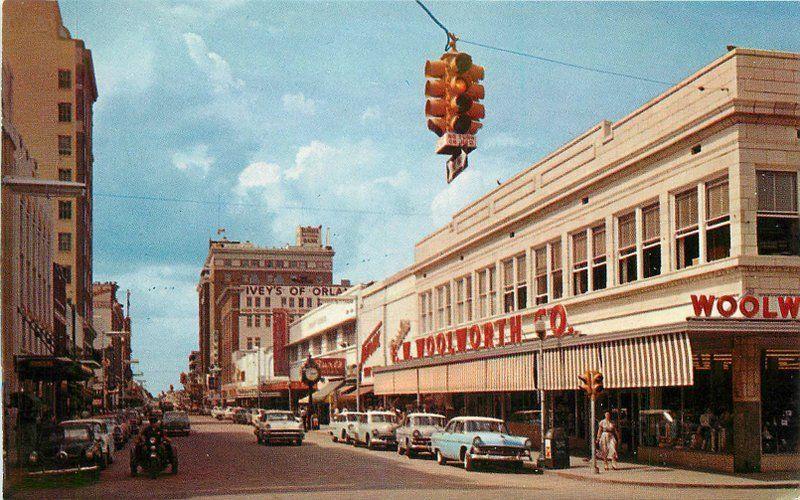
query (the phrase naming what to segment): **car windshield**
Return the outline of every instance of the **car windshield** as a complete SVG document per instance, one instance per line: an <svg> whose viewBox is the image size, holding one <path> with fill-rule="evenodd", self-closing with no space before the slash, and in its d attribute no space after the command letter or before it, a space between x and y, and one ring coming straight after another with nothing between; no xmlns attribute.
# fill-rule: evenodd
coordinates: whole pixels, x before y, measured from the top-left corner
<svg viewBox="0 0 800 500"><path fill-rule="evenodd" d="M445 419L443 417L427 416L419 416L412 419L413 424L419 426L434 426L443 427L445 423Z"/></svg>
<svg viewBox="0 0 800 500"><path fill-rule="evenodd" d="M269 413L265 414L266 420L275 421L295 421L294 417L290 414L278 413Z"/></svg>
<svg viewBox="0 0 800 500"><path fill-rule="evenodd" d="M393 423L395 419L393 415L385 414L375 414L371 415L371 421L375 423Z"/></svg>
<svg viewBox="0 0 800 500"><path fill-rule="evenodd" d="M175 421L183 422L188 421L188 417L185 413L177 412L167 412L164 417L164 422L177 422Z"/></svg>
<svg viewBox="0 0 800 500"><path fill-rule="evenodd" d="M475 420L475 421L466 421L466 428L467 432L485 432L508 433L505 423L502 422L492 421Z"/></svg>
<svg viewBox="0 0 800 500"><path fill-rule="evenodd" d="M90 437L89 429L85 427L69 426L63 426L63 436L65 440L88 440Z"/></svg>

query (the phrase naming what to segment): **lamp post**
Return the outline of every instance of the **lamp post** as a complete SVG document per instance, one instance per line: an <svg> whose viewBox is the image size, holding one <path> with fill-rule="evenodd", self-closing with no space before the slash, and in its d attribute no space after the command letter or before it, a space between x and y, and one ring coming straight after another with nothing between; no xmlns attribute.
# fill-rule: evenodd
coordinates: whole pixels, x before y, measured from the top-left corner
<svg viewBox="0 0 800 500"><path fill-rule="evenodd" d="M537 364L537 386L539 394L540 414L540 443L539 464L540 466L544 463L545 427L545 396L542 382L543 372L542 367L543 363L544 343L546 335L546 325L543 319L539 318L535 323L535 334L540 338L539 352L539 356Z"/></svg>

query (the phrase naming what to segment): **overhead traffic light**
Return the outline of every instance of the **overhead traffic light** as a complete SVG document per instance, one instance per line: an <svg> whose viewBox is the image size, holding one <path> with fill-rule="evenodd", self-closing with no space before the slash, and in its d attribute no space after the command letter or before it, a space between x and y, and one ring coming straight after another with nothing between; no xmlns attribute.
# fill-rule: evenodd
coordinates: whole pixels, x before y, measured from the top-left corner
<svg viewBox="0 0 800 500"><path fill-rule="evenodd" d="M593 400L603 391L603 376L601 372L594 370L588 370L581 375L578 375L580 382L581 389L585 391Z"/></svg>

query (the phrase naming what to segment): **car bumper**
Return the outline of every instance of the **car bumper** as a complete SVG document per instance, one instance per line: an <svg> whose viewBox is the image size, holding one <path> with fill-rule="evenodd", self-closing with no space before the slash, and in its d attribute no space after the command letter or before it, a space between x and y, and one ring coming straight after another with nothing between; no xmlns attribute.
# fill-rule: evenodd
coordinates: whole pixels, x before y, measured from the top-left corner
<svg viewBox="0 0 800 500"><path fill-rule="evenodd" d="M395 437L388 437L382 436L374 437L374 436L370 438L370 443L374 445L379 445L392 446L397 444Z"/></svg>
<svg viewBox="0 0 800 500"><path fill-rule="evenodd" d="M89 465L69 467L64 468L46 469L28 470L26 473L27 476L50 476L67 474L91 472L99 470L99 465L95 464L93 465Z"/></svg>
<svg viewBox="0 0 800 500"><path fill-rule="evenodd" d="M261 433L262 439L272 441L292 441L304 438L304 433L299 431L295 432L269 433L263 432Z"/></svg>
<svg viewBox="0 0 800 500"><path fill-rule="evenodd" d="M531 461L531 457L530 454L520 455L506 455L490 454L478 453L470 452L470 458L477 461L498 462L520 462Z"/></svg>

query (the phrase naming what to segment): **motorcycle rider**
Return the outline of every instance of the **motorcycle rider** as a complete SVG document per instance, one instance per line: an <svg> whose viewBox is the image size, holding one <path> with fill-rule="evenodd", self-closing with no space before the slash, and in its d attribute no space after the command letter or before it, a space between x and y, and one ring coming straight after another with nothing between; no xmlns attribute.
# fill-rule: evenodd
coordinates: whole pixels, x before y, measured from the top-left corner
<svg viewBox="0 0 800 500"><path fill-rule="evenodd" d="M159 420L157 416L151 414L148 420L148 424L144 426L140 432L138 445L139 449L139 455L142 456L142 450L146 450L146 447L151 437L154 437L164 445L167 460L172 461L173 451L170 440L166 436L161 428Z"/></svg>

